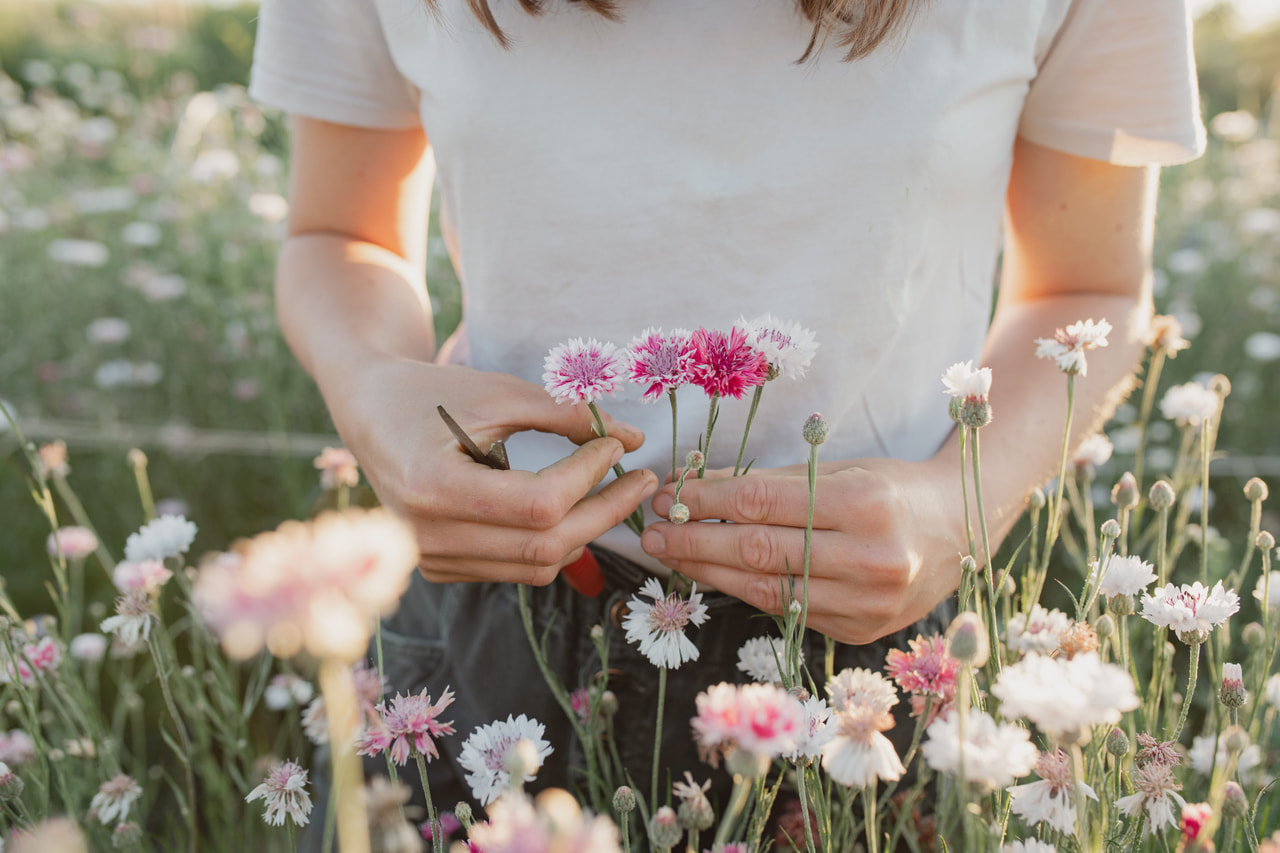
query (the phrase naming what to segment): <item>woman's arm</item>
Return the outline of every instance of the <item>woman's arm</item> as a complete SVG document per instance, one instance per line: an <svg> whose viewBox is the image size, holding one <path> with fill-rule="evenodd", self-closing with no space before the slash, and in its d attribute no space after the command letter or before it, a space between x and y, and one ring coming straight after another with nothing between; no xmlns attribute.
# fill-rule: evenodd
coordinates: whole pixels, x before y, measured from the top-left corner
<svg viewBox="0 0 1280 853"><path fill-rule="evenodd" d="M1115 326L1108 347L1088 353L1088 375L1077 379L1072 444L1099 427L1126 391L1142 352L1141 339L1150 315L1150 264L1157 169L1121 167L1069 155L1018 140L1008 193L1003 275L997 309L986 343L982 362L993 369L993 422L981 430L984 503L995 542L1006 536L1031 489L1056 474L1066 410L1066 380L1053 363L1035 358L1033 340L1083 318L1107 319ZM959 584L959 558L967 549L960 489L958 433L954 433L934 457L920 464L875 458L823 464L818 484L811 568L810 626L843 642L866 643L920 619ZM808 495L807 476L797 467L733 478L687 481L681 494L692 519L728 519L738 524L654 524L641 540L646 550L669 566L775 614L784 604L778 575L801 570ZM653 508L664 517L674 498L670 485L654 496ZM948 405L939 380L938 406Z"/></svg>
<svg viewBox="0 0 1280 853"><path fill-rule="evenodd" d="M277 268L277 309L288 343L319 386L340 434L385 505L413 521L422 553L421 571L432 581L499 580L546 584L590 541L622 521L658 485L652 472L634 471L589 496L624 451L638 448L644 436L624 424L611 422L609 438L595 438L586 409L555 404L542 387L509 376L435 364L432 319L423 277L432 164L422 131L369 130L298 117L294 122L289 232ZM581 445L574 453L539 472L493 470L470 459L435 414L442 403L483 448L518 431L533 429L562 434Z"/></svg>

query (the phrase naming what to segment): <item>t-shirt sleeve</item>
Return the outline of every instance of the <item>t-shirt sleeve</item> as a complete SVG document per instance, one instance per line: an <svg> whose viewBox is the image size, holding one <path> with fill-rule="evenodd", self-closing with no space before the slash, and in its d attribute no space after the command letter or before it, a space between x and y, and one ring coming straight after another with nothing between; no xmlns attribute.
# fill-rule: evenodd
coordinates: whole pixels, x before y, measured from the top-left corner
<svg viewBox="0 0 1280 853"><path fill-rule="evenodd" d="M417 89L397 70L383 33L378 13L372 0L266 0L261 4L249 91L253 98L291 113L337 123L380 129L404 129L420 124Z"/></svg>
<svg viewBox="0 0 1280 853"><path fill-rule="evenodd" d="M1019 133L1028 141L1071 154L1123 165L1170 165L1194 159L1204 151L1205 133L1200 119L1188 0L1075 0L1046 56L1042 60L1023 107Z"/></svg>

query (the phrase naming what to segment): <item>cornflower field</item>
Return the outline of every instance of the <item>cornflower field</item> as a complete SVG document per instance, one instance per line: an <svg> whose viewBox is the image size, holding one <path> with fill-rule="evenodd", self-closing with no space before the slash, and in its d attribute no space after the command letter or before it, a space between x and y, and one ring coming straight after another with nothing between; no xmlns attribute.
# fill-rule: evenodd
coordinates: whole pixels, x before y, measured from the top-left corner
<svg viewBox="0 0 1280 853"><path fill-rule="evenodd" d="M1002 549L987 559L977 518L956 619L947 634L921 638L881 671L830 671L797 655L803 596L742 653L743 685L708 685L696 709L668 710L665 725L685 727L733 788L727 800L709 802L700 779L665 779L617 760L606 684L561 682L544 666L585 758L579 791L523 793L552 749L539 722L521 717L472 732L451 730L447 695L384 696L376 618L393 607L417 554L341 450L318 392L287 350L273 314L272 265L287 215L287 122L246 97L255 7L120 6L19 1L0 8L0 519L0 837L9 851L294 850L308 828L326 845L345 851L892 850L1280 850L1280 669L1280 578L1275 540L1280 526L1280 29L1237 34L1223 8L1200 20L1197 47L1209 148L1205 158L1164 171L1156 250L1156 309L1165 319L1138 376L1142 381L1102 436L1064 451L1064 466ZM476 764L473 803L434 802L411 771L439 758L449 738ZM942 378L960 426L976 442L985 390L1001 380L957 365ZM458 287L440 236L432 233L428 276L440 339L460 321ZM665 606L700 625L698 593L655 583L632 599L633 615ZM797 463L821 453L821 425L796 412ZM914 706L905 752L883 738L889 707ZM364 783L357 752L392 776ZM1063 332L1080 357L1095 328ZM775 721L771 731L734 728L753 713ZM981 488L978 468L957 474L957 491ZM316 567L306 579L279 568L287 560ZM596 651L606 671L610 638L600 636ZM1078 377L1064 368L1063 395Z"/></svg>

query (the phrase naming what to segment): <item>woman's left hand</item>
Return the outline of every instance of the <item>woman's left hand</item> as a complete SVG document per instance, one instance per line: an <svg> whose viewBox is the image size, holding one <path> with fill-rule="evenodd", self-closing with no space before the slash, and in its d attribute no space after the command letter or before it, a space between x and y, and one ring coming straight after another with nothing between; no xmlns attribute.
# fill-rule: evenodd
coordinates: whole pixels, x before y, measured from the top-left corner
<svg viewBox="0 0 1280 853"><path fill-rule="evenodd" d="M920 464L876 458L820 465L816 488L809 584L809 626L842 643L865 644L923 618L960 583L960 559L967 548L962 516L957 518L959 483L955 467L937 458ZM651 525L641 538L645 551L668 567L772 614L780 614L788 604L788 573L794 578L795 598L802 598L804 538L808 508L807 467L793 466L732 478L724 471L684 482L680 501L689 507L690 522L678 526L667 521ZM669 483L652 498L653 509L665 519L674 499L674 485Z"/></svg>

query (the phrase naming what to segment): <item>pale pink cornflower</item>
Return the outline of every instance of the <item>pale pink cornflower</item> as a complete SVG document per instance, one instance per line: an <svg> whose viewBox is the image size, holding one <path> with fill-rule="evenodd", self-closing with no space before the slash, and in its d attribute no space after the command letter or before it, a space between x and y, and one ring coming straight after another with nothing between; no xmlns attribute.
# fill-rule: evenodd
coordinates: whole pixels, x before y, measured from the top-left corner
<svg viewBox="0 0 1280 853"><path fill-rule="evenodd" d="M6 732L0 730L0 761L10 765L20 765L35 758L36 752L34 740L24 731L20 729L16 729Z"/></svg>
<svg viewBox="0 0 1280 853"><path fill-rule="evenodd" d="M469 831L469 839L472 849L492 853L535 853L555 851L590 853L621 853L618 828L607 817L584 814L574 797L564 790L554 789L542 792L534 801L520 792L499 798L488 810L488 822L474 824Z"/></svg>
<svg viewBox="0 0 1280 853"><path fill-rule="evenodd" d="M748 344L745 330L735 327L728 333L700 328L692 333L691 339L696 353L691 382L703 389L709 396L739 399L750 389L767 381L770 366L763 353Z"/></svg>
<svg viewBox="0 0 1280 853"><path fill-rule="evenodd" d="M376 669L361 661L352 666L352 676L355 688L360 725L367 727L381 720L376 706L381 702L386 687L385 680ZM328 726L326 704L323 694L314 698L303 712L301 721L304 734L317 746L328 742Z"/></svg>
<svg viewBox="0 0 1280 853"><path fill-rule="evenodd" d="M122 594L137 590L149 593L157 592L173 575L159 560L149 559L136 562L124 561L117 564L112 574L113 583Z"/></svg>
<svg viewBox="0 0 1280 853"><path fill-rule="evenodd" d="M823 748L836 736L837 722L827 702L819 697L810 696L801 702L807 722L797 737L795 750L783 756L789 760L795 762L815 760L821 756Z"/></svg>
<svg viewBox="0 0 1280 853"><path fill-rule="evenodd" d="M1150 319L1144 341L1145 345L1155 351L1163 351L1169 358L1174 358L1180 350L1189 348L1190 344L1183 336L1183 331L1180 321L1172 315L1155 315Z"/></svg>
<svg viewBox="0 0 1280 853"><path fill-rule="evenodd" d="M89 529L78 526L68 526L60 528L49 535L46 544L47 551L52 556L57 556L59 551L64 558L74 560L84 559L95 551L99 544L97 536Z"/></svg>
<svg viewBox="0 0 1280 853"><path fill-rule="evenodd" d="M1112 328L1108 321L1103 319L1094 324L1092 318L1069 325L1064 329L1056 330L1054 337L1036 339L1036 357L1054 360L1061 371L1068 374L1085 376L1087 372L1086 351L1108 345L1107 337Z"/></svg>
<svg viewBox="0 0 1280 853"><path fill-rule="evenodd" d="M834 710L841 711L860 706L867 706L881 713L888 712L899 700L896 690L891 682L880 674L864 668L846 668L836 675L825 687Z"/></svg>
<svg viewBox="0 0 1280 853"><path fill-rule="evenodd" d="M381 717L382 724L388 731L392 739L388 749L391 759L402 766L412 757L421 755L429 759L440 757L433 738L454 734L452 723L439 721L438 716L454 701L454 695L446 687L437 702L433 703L426 689L417 694L404 695L398 694L391 700L389 708L386 702L380 704L377 709Z"/></svg>
<svg viewBox="0 0 1280 853"><path fill-rule="evenodd" d="M963 401L978 402L986 402L992 385L992 371L988 366L974 370L972 360L954 364L945 371L942 378L945 393L952 397Z"/></svg>
<svg viewBox="0 0 1280 853"><path fill-rule="evenodd" d="M1168 388L1160 403L1161 412L1164 417L1181 425L1199 426L1204 420L1213 418L1217 413L1221 401L1218 395L1210 388L1198 382L1193 381Z"/></svg>
<svg viewBox="0 0 1280 853"><path fill-rule="evenodd" d="M747 343L763 354L768 365L768 379L783 377L794 380L802 379L818 348L813 332L797 323L778 319L768 314L749 321L742 317L738 323L745 330Z"/></svg>
<svg viewBox="0 0 1280 853"><path fill-rule="evenodd" d="M998 723L989 714L975 710L966 713L962 727L958 713L939 718L927 727L925 741L921 748L924 761L935 771L957 776L963 768L965 781L988 791L1009 786L1017 778L1028 774L1033 768L1039 754L1029 738L1029 732L1015 723Z"/></svg>
<svg viewBox="0 0 1280 853"><path fill-rule="evenodd" d="M127 820L133 805L142 795L142 789L132 777L124 774L118 774L109 780L101 784L90 804L90 812L104 825Z"/></svg>
<svg viewBox="0 0 1280 853"><path fill-rule="evenodd" d="M196 525L181 516L160 516L142 527L138 532L130 535L126 541L125 552L126 561L139 562L146 560L163 560L170 557L178 557L186 553L193 541L197 532Z"/></svg>
<svg viewBox="0 0 1280 853"><path fill-rule="evenodd" d="M833 780L848 787L863 788L874 785L877 780L893 781L899 779L905 770L893 744L881 733L895 726L892 715L868 704L849 707L835 714L835 734L822 750L822 766Z"/></svg>
<svg viewBox="0 0 1280 853"><path fill-rule="evenodd" d="M921 636L908 642L910 652L892 648L887 654L885 670L902 690L910 695L912 706L912 716L918 716L923 713L927 700L932 700L930 716L926 724L950 708L954 700L959 662L947 653L947 642L944 636L935 635L929 638Z"/></svg>
<svg viewBox="0 0 1280 853"><path fill-rule="evenodd" d="M344 448L325 447L313 461L314 467L320 471L322 489L331 490L341 486L353 489L359 482L358 462L350 451Z"/></svg>
<svg viewBox="0 0 1280 853"><path fill-rule="evenodd" d="M1002 670L990 692L1001 701L1000 712L1005 718L1027 717L1045 733L1057 738L1069 737L1086 740L1092 726L1117 723L1124 713L1138 707L1138 699L1132 677L1122 667L1101 661L1096 652L1087 652L1068 659L1032 654Z"/></svg>
<svg viewBox="0 0 1280 853"><path fill-rule="evenodd" d="M659 329L648 328L633 340L626 352L630 379L634 383L643 387L642 400L646 402L656 401L665 393L672 391L690 382L695 353L689 330L677 329L668 334Z"/></svg>
<svg viewBox="0 0 1280 853"><path fill-rule="evenodd" d="M1187 752L1187 762L1191 769L1206 776L1210 776L1216 769L1225 767L1229 759L1228 741L1240 733L1225 731L1215 736L1211 734L1195 736ZM1236 772L1239 779L1246 782L1252 782L1256 772L1264 764L1264 756L1261 748L1258 744L1250 743L1246 733L1243 747L1237 757Z"/></svg>
<svg viewBox="0 0 1280 853"><path fill-rule="evenodd" d="M1143 594L1141 615L1154 625L1171 629L1185 642L1204 642L1213 628L1222 624L1239 609L1239 596L1233 591L1224 589L1220 580L1211 588L1207 588L1197 581L1190 585L1184 584L1179 588L1172 584L1156 589L1153 594Z"/></svg>
<svg viewBox="0 0 1280 853"><path fill-rule="evenodd" d="M299 827L308 825L312 802L305 788L308 781L308 771L292 760L281 763L271 770L262 783L253 789L245 798L246 804L262 798L265 808L263 818L266 823L273 826L283 825L287 816Z"/></svg>
<svg viewBox="0 0 1280 853"><path fill-rule="evenodd" d="M1091 562L1090 584L1098 584L1099 594L1108 597L1119 595L1126 596L1134 596L1145 591L1152 581L1156 580L1157 576L1153 565L1136 556L1123 556L1113 554L1107 559L1102 576L1098 577L1097 561Z"/></svg>
<svg viewBox="0 0 1280 853"><path fill-rule="evenodd" d="M747 640L739 649L737 655L738 659L737 668L755 681L767 683L781 684L782 678L779 663L784 654L781 638L771 637L755 637Z"/></svg>
<svg viewBox="0 0 1280 853"><path fill-rule="evenodd" d="M1112 442L1104 433L1093 433L1082 440L1075 450L1072 459L1073 465L1078 469L1091 471L1103 465L1112 457L1114 449Z"/></svg>
<svg viewBox="0 0 1280 853"><path fill-rule="evenodd" d="M509 752L522 740L530 744L538 766L553 752L553 747L544 739L545 725L521 713L518 717L510 715L506 721L499 720L476 728L463 743L459 763L466 773L465 777L473 795L483 806L488 806L512 787L510 767L507 760ZM517 781L523 784L534 780L537 767L526 766L524 775Z"/></svg>
<svg viewBox="0 0 1280 853"><path fill-rule="evenodd" d="M627 642L637 644L641 652L656 666L677 670L684 662L698 659L699 650L684 633L686 626L701 626L708 619L708 610L694 584L687 600L675 592L665 595L661 584L655 577L649 577L642 586L641 594L653 598L653 604L643 601L637 594L628 603L629 611L623 622Z"/></svg>
<svg viewBox="0 0 1280 853"><path fill-rule="evenodd" d="M591 722L591 695L587 688L580 687L573 690L570 694L570 704L573 711L579 722L585 724Z"/></svg>
<svg viewBox="0 0 1280 853"><path fill-rule="evenodd" d="M1140 766L1152 763L1159 763L1174 767L1178 766L1181 761L1181 755L1176 748L1177 741L1161 741L1144 732L1138 732L1137 737L1139 748L1135 754L1135 763Z"/></svg>
<svg viewBox="0 0 1280 853"><path fill-rule="evenodd" d="M758 758L775 758L794 751L800 738L808 729L807 714L797 698L777 686L757 683L742 685L720 683L699 694L696 699L697 714L691 722L699 746L713 759L739 749Z"/></svg>
<svg viewBox="0 0 1280 853"><path fill-rule="evenodd" d="M1025 652L1049 653L1058 647L1058 637L1071 626L1071 618L1055 608L1048 610L1035 603L1030 613L1019 613L1010 618L1006 630L1006 643L1010 650Z"/></svg>
<svg viewBox="0 0 1280 853"><path fill-rule="evenodd" d="M136 646L148 640L152 622L157 616L150 596L143 590L134 590L117 599L116 604L116 615L105 619L100 625L101 631L117 635L122 642L129 646Z"/></svg>
<svg viewBox="0 0 1280 853"><path fill-rule="evenodd" d="M41 472L45 477L56 476L66 477L72 471L68 461L67 444L63 441L59 440L38 446L37 455L40 465Z"/></svg>
<svg viewBox="0 0 1280 853"><path fill-rule="evenodd" d="M712 807L706 795L711 786L711 781L709 780L700 785L696 783L689 771L684 771L684 782L677 781L672 784L672 793L681 803L680 813L686 812L697 814L709 812Z"/></svg>
<svg viewBox="0 0 1280 853"><path fill-rule="evenodd" d="M1040 777L1040 781L1016 785L1008 788L1012 811L1033 826L1042 822L1063 833L1075 835L1076 811L1073 787L1083 796L1096 801L1098 796L1091 787L1082 782L1076 783L1073 779L1070 757L1060 749L1043 754L1035 764L1035 772Z"/></svg>
<svg viewBox="0 0 1280 853"><path fill-rule="evenodd" d="M1145 811L1146 817L1143 832L1144 836L1154 834L1167 827L1178 826L1173 809L1175 804L1180 808L1186 802L1177 792L1183 786L1174 778L1172 765L1157 761L1136 766L1131 778L1136 793L1117 799L1114 804L1119 812L1130 817L1137 817Z"/></svg>
<svg viewBox="0 0 1280 853"><path fill-rule="evenodd" d="M585 342L580 338L575 338L553 348L545 358L543 379L547 392L559 403L591 403L618 390L625 367L622 356L612 343L598 341L592 338Z"/></svg>

